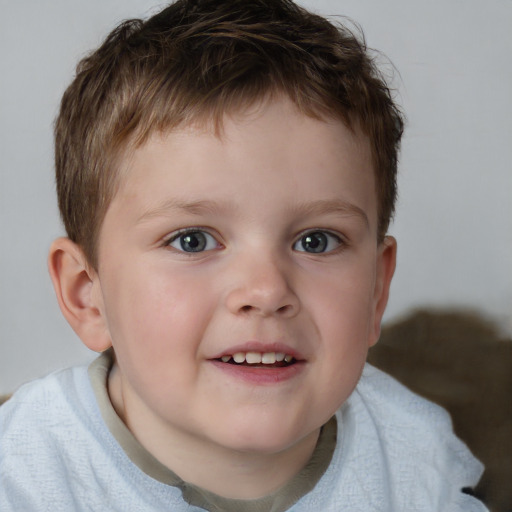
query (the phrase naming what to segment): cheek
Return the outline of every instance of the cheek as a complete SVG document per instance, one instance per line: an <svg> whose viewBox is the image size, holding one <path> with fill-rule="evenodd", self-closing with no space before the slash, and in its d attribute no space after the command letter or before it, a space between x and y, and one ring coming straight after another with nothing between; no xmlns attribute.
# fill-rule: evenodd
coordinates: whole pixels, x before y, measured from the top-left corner
<svg viewBox="0 0 512 512"><path fill-rule="evenodd" d="M317 321L319 326L329 330L331 336L336 337L336 331L340 334L352 332L354 334L366 334L371 323L371 314L372 310L374 281L371 266L352 266L323 276L321 280L317 280L315 285L309 288L315 291L308 294L310 307L316 312Z"/></svg>
<svg viewBox="0 0 512 512"><path fill-rule="evenodd" d="M313 312L314 323L320 334L321 377L325 382L325 386L329 389L337 389L340 394L336 397L331 397L335 406L346 399L359 379L360 373L366 359L372 324L372 279L368 277L368 272L354 272L340 272L324 282L324 286L321 294L318 289L314 296L310 296L310 307Z"/></svg>
<svg viewBox="0 0 512 512"><path fill-rule="evenodd" d="M116 290L115 311L108 312L114 347L117 352L121 350L129 353L131 358L141 358L141 362L145 361L149 364L159 364L159 361L179 360L181 356L193 354L197 351L204 330L212 313L209 308L217 302L211 299L212 291L207 289L204 284L177 272L172 274L164 269L149 269L145 267L144 272L138 275L132 274L130 279L121 279L111 287Z"/></svg>
<svg viewBox="0 0 512 512"><path fill-rule="evenodd" d="M158 279L152 279L152 274L146 271L143 279L134 279L129 283L125 280L124 285L119 283L116 293L120 300L116 302L115 311L110 312L111 333L116 357L125 377L129 381L132 388L149 403L168 400L172 390L189 386L197 376L197 365L198 353L203 335L203 326L200 312L204 298L192 284L181 277L170 277L158 272Z"/></svg>

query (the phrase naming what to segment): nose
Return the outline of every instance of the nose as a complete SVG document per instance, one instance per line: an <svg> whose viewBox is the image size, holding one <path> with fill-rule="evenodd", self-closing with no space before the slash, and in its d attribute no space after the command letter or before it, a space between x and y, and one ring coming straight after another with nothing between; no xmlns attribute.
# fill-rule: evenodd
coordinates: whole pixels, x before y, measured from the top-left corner
<svg viewBox="0 0 512 512"><path fill-rule="evenodd" d="M300 309L300 301L292 286L291 279L291 267L284 262L278 263L275 258L262 256L258 257L253 257L236 266L235 278L226 299L226 306L232 314L252 314L264 317L273 316L284 318L290 318L296 315Z"/></svg>

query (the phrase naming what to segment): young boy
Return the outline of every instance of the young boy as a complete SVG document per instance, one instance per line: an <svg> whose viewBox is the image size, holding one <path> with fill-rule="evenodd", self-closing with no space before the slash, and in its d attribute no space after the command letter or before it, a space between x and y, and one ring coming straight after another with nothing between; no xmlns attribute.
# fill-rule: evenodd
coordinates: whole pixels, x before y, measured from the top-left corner
<svg viewBox="0 0 512 512"><path fill-rule="evenodd" d="M0 510L5 511L60 510L285 511L481 511L486 507L462 490L475 485L483 468L453 434L446 412L410 393L386 375L364 364L368 348L377 341L395 264L396 241L385 234L394 209L397 156L403 120L363 44L349 32L284 0L180 0L145 22L134 20L121 24L97 50L79 64L76 77L64 95L56 126L56 166L59 203L68 237L54 241L48 265L62 312L86 346L102 354L90 367L65 370L23 387L0 410Z"/></svg>

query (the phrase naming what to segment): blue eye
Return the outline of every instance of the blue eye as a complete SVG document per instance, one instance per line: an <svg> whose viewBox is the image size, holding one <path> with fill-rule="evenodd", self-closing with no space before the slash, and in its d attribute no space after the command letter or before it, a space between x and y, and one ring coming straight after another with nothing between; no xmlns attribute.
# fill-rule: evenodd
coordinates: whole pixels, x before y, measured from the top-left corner
<svg viewBox="0 0 512 512"><path fill-rule="evenodd" d="M314 254L330 252L338 248L343 243L338 236L325 231L313 231L305 234L294 244L293 249L300 252L314 253Z"/></svg>
<svg viewBox="0 0 512 512"><path fill-rule="evenodd" d="M190 253L195 253L212 250L220 246L213 236L206 232L201 230L189 230L187 231L178 233L178 234L170 239L167 245L172 247L180 251Z"/></svg>

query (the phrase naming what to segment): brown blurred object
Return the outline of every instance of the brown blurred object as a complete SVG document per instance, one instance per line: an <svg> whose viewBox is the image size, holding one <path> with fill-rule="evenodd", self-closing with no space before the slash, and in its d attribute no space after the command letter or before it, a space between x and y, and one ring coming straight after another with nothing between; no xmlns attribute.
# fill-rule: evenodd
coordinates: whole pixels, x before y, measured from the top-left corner
<svg viewBox="0 0 512 512"><path fill-rule="evenodd" d="M486 468L481 480L472 494L483 500L492 512L512 512L512 340L502 338L493 324L479 315L471 312L419 310L402 320L384 327L378 344L370 350L368 361L391 375L415 392L444 407L451 414L455 432L468 446L476 457L483 462Z"/></svg>
<svg viewBox="0 0 512 512"><path fill-rule="evenodd" d="M1 405L5 402L10 398L10 395L0 395L0 405Z"/></svg>

